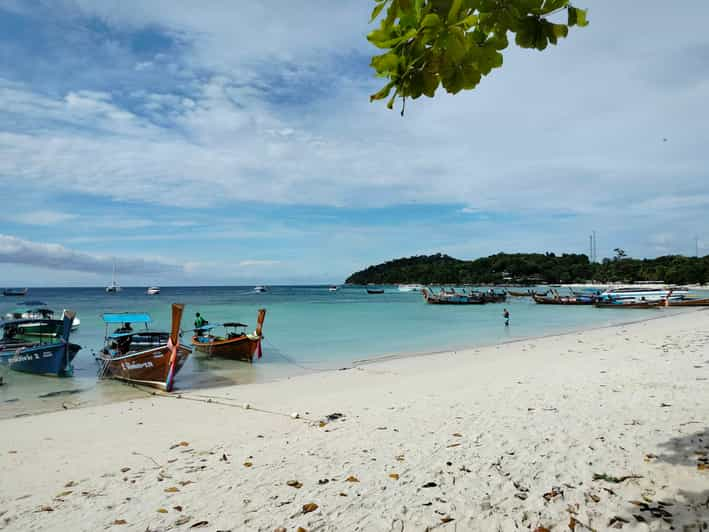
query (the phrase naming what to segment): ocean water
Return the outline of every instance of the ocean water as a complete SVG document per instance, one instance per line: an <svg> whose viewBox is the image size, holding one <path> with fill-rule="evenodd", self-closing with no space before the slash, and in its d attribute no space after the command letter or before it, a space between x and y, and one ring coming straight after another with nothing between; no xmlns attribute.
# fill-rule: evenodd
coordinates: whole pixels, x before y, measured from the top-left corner
<svg viewBox="0 0 709 532"><path fill-rule="evenodd" d="M146 296L144 288L125 288L119 294L106 294L103 288L32 288L25 298L0 297L0 315L4 316L23 299L42 301L59 313L64 308L75 310L81 321L80 329L72 334L71 341L83 346L74 362L74 377L62 378L29 375L1 369L5 384L0 387L0 418L101 403L146 395L145 391L123 383L95 378L98 366L93 355L102 348L105 330L100 314L106 312L147 312L152 315L154 330L169 330L170 303L177 302L186 304L182 328L191 329L195 312L200 312L212 323L239 321L250 325L249 330L254 330L258 308L267 308L264 330L263 358L253 364L192 356L176 379L176 390L190 390L279 379L298 374L351 366L354 362L395 354L414 354L475 346L609 325L642 319L678 310L617 310L580 306L559 306L537 305L529 298L512 298L503 304L460 306L427 305L419 292L399 292L396 287L386 287L383 295L369 295L363 287L344 287L330 293L327 286L276 286L263 293L254 292L253 287L165 287L159 296ZM511 313L510 327L504 327L503 307ZM190 334L185 334L183 341L189 343Z"/></svg>

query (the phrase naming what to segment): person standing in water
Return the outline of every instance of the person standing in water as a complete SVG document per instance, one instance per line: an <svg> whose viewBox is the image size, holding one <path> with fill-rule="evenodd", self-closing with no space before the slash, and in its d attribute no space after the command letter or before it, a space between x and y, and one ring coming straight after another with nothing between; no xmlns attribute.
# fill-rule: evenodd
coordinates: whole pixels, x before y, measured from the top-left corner
<svg viewBox="0 0 709 532"><path fill-rule="evenodd" d="M503 317L505 321L505 325L506 327L510 325L509 324L510 315L509 311L505 308L503 311Z"/></svg>

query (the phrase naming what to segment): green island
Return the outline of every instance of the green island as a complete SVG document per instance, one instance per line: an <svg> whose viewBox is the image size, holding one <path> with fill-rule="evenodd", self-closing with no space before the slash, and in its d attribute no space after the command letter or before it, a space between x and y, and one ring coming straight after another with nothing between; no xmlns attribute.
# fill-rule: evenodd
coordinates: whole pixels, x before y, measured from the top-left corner
<svg viewBox="0 0 709 532"><path fill-rule="evenodd" d="M709 280L709 256L691 257L672 255L648 259L628 258L622 249L617 249L615 257L592 263L586 254L524 253L500 253L472 260L462 260L441 253L400 258L368 267L349 276L345 283L358 285L375 284L529 284L545 283L628 282L662 282L676 284L706 284Z"/></svg>

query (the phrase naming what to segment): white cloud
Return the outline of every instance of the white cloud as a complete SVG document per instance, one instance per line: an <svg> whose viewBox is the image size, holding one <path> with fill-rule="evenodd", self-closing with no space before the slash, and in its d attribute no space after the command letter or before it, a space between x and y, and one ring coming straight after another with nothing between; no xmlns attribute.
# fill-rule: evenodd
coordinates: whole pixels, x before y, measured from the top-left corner
<svg viewBox="0 0 709 532"><path fill-rule="evenodd" d="M12 221L27 225L48 226L61 224L61 223L73 220L78 217L74 214L48 210L37 210L35 211L22 212L10 217L4 217L5 220L12 220Z"/></svg>
<svg viewBox="0 0 709 532"><path fill-rule="evenodd" d="M267 3L215 0L208 9L185 0L105 2L66 0L63 7L74 16L90 14L119 32L158 28L177 41L176 49L128 61L131 73L144 75L146 70L178 76L171 86L142 85L89 91L79 83L57 92L13 81L0 81L0 179L44 191L60 182L62 191L98 195L120 201L207 208L248 201L289 204L372 207L406 203L470 205L462 213L500 212L524 214L530 222L516 232L528 241L535 213L568 213L583 219L572 226L574 231L600 230L640 242L653 226L671 225L676 234L707 222L708 143L707 71L700 69L705 16L687 17L686 10L668 10L658 1L645 2L641 15L633 5L599 0L591 7L591 26L573 31L568 39L542 53L510 49L503 68L485 80L474 93L410 102L404 119L366 97L381 81L361 72L364 54L372 52L364 38L370 5L362 1L338 2L319 0L303 4L275 0ZM640 29L662 24L664 39L650 39ZM550 239L548 226L536 228L535 246ZM108 72L106 64L96 64L93 80ZM698 14L708 7L696 0L691 6ZM679 58L694 54L688 70ZM227 230L203 238L227 238ZM158 235L136 235L136 239L163 238ZM488 231L496 233L493 215Z"/></svg>
<svg viewBox="0 0 709 532"><path fill-rule="evenodd" d="M127 274L156 274L183 271L183 266L154 258L117 258L75 251L58 244L34 242L26 240L14 236L0 234L0 263L32 266L55 270L97 273L111 272L114 263L118 271Z"/></svg>
<svg viewBox="0 0 709 532"><path fill-rule="evenodd" d="M282 261L274 260L243 260L239 262L239 266L244 267L267 266L271 266L280 265Z"/></svg>

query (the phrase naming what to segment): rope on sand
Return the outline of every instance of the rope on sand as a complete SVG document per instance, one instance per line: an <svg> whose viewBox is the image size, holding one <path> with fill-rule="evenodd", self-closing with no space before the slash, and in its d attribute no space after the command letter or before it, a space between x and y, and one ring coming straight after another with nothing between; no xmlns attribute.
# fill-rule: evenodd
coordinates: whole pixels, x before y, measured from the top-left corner
<svg viewBox="0 0 709 532"><path fill-rule="evenodd" d="M305 417L296 412L289 414L255 407L248 403L236 404L228 401L237 401L237 399L225 397L200 394L167 393L160 390L149 390L139 385L132 384L133 387L149 396L155 396L173 399L186 400L203 403L255 411L256 412L302 420L311 423L316 421L316 420Z"/></svg>

